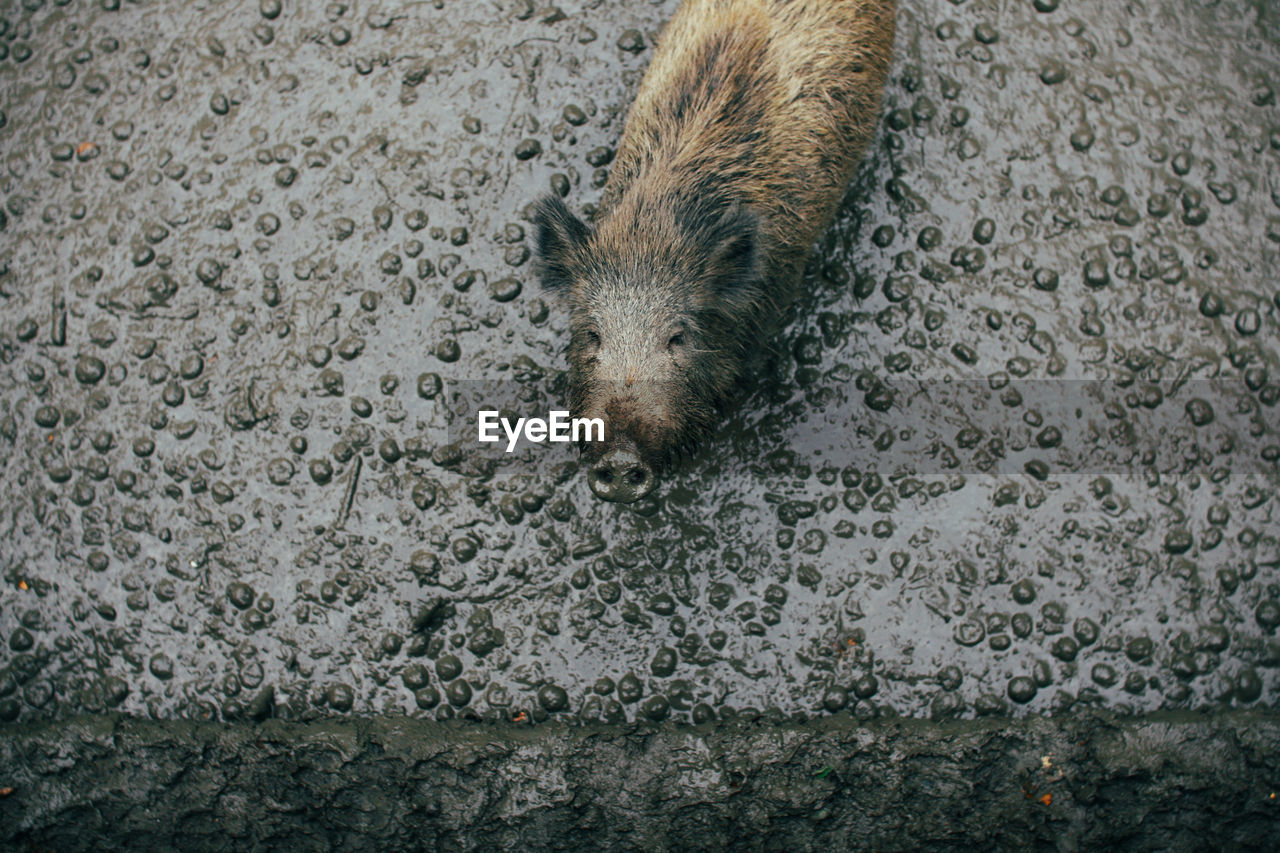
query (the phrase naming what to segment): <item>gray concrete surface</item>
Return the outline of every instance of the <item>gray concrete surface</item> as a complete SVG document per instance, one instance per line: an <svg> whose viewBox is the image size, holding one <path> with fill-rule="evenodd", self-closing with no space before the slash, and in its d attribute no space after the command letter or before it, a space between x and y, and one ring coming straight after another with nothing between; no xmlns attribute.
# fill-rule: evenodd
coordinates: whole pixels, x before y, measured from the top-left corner
<svg viewBox="0 0 1280 853"><path fill-rule="evenodd" d="M312 721L344 714L625 721L793 714L951 718L1192 709L1277 708L1280 590L1276 528L1280 184L1280 22L1267 2L904 1L883 126L835 224L814 254L807 296L715 442L632 508L596 502L568 450L534 445L508 457L472 442L466 407L488 399L531 415L561 402L565 314L537 293L523 208L548 190L589 213L655 36L675 2L563 3L23 2L0 12L0 468L0 720L24 724L113 711L164 719Z"/></svg>

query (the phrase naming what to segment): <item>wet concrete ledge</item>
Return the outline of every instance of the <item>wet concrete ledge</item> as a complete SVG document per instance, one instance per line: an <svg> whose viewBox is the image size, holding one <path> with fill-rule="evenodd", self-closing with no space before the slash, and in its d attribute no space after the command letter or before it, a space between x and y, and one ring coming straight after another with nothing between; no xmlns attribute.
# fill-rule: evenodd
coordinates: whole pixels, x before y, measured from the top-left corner
<svg viewBox="0 0 1280 853"><path fill-rule="evenodd" d="M1027 849L1272 850L1280 840L1280 712L1232 711L1213 714L1163 713L1125 719L1107 714L936 723L908 719L864 723L844 714L807 723L734 723L716 726L499 726L386 717L300 723L222 724L96 716L57 722L0 726L0 786L13 789L0 800L0 843L14 850L202 850L743 849Z"/></svg>

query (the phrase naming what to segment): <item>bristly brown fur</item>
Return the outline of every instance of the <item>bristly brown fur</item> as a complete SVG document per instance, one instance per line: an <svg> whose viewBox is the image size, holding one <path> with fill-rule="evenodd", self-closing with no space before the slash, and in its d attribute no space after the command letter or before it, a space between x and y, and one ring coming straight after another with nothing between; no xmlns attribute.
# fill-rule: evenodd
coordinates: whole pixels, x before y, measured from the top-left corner
<svg viewBox="0 0 1280 853"><path fill-rule="evenodd" d="M761 240L775 301L784 302L795 282L811 245L830 220L878 120L880 96L891 58L895 24L895 0L686 0L662 33L657 50L630 111L598 218L600 234L624 240L635 240L633 210L660 198L676 204L717 198L735 201L757 212L767 226Z"/></svg>
<svg viewBox="0 0 1280 853"><path fill-rule="evenodd" d="M744 370L749 355L793 296L809 248L831 219L876 124L894 36L895 0L686 0L666 28L631 109L594 230L584 227L557 198L542 201L537 216L538 269L545 285L564 294L572 310L571 404L576 414L606 417L606 441L627 440L657 468L690 449L714 429L718 411Z"/></svg>

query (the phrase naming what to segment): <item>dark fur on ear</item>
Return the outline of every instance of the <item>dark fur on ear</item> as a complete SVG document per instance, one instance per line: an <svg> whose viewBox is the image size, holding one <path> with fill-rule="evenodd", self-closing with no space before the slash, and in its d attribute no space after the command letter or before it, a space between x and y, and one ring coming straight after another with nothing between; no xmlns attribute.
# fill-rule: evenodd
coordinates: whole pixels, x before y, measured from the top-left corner
<svg viewBox="0 0 1280 853"><path fill-rule="evenodd" d="M578 256L590 234L588 227L568 209L561 199L555 196L547 196L536 203L533 218L536 230L537 259L535 268L543 287L550 291L563 291L571 282L578 265Z"/></svg>
<svg viewBox="0 0 1280 853"><path fill-rule="evenodd" d="M760 246L763 222L759 215L736 202L725 205L695 205L682 216L682 224L705 258L707 271L720 296L732 299L743 297L750 301L753 294L763 283L765 260Z"/></svg>
<svg viewBox="0 0 1280 853"><path fill-rule="evenodd" d="M758 215L743 207L734 206L725 211L714 232L716 239L711 256L716 268L725 271L719 282L722 288L754 288L762 283L764 268L762 254L760 250L761 220Z"/></svg>

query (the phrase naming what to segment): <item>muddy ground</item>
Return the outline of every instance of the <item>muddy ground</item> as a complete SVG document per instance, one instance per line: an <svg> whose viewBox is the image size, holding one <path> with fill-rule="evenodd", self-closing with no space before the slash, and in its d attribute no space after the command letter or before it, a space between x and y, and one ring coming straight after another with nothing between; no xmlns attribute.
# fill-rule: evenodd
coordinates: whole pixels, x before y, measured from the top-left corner
<svg viewBox="0 0 1280 853"><path fill-rule="evenodd" d="M46 850L723 850L1271 850L1276 846L1276 754L1280 725L1273 714L1234 710L1210 717L1185 712L1156 714L1142 723L1093 714L976 721L882 720L859 726L839 717L783 726L736 722L696 727L551 723L523 728L385 717L326 720L308 724L272 720L255 726L137 720L111 715L1 729L0 758L21 770L21 793L0 801L8 839Z"/></svg>
<svg viewBox="0 0 1280 853"><path fill-rule="evenodd" d="M26 790L39 790L52 753L89 758L79 732L127 732L136 789L162 785L152 745L216 743L230 774L236 749L269 723L273 738L329 738L353 724L476 739L498 720L555 724L531 736L544 748L610 764L573 725L623 743L638 721L669 740L683 723L721 723L706 749L767 765L752 721L790 738L816 729L892 752L904 716L914 737L949 745L978 731L1090 733L1095 713L1148 733L1155 714L1196 712L1220 744L1264 738L1239 786L1277 784L1275 713L1280 692L1280 549L1277 545L1280 258L1280 17L1274 4L1236 0L904 0L883 124L832 228L815 250L802 299L716 440L667 479L653 497L626 508L596 501L569 449L534 444L509 455L473 440L477 403L537 416L562 403L566 312L537 291L526 205L550 191L587 215L599 199L627 107L673 1L347 3L24 0L0 5L0 560L0 714ZM1165 806L1203 816L1187 830L1255 843L1262 810L1219 811L1170 782L1197 762L1183 737L1149 740L1164 759L1142 770ZM76 848L78 820L13 788L0 811L25 841ZM948 766L964 778L988 760L995 778L1014 765L995 741ZM876 813L901 825L919 801L903 795ZM492 826L447 840L464 848L502 839ZM867 845L901 846L908 835L871 835ZM126 770L95 762L114 791Z"/></svg>

